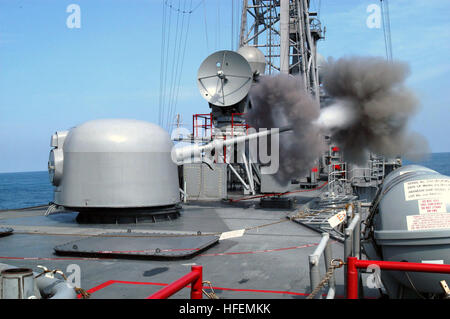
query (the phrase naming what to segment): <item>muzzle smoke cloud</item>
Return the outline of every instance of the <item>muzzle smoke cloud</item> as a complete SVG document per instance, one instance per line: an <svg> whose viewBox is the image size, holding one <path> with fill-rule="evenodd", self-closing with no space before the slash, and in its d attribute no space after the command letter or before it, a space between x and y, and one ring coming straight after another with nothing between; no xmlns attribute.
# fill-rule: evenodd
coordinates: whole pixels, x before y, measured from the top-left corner
<svg viewBox="0 0 450 319"><path fill-rule="evenodd" d="M280 134L280 170L276 177L280 182L286 181L294 176L302 176L311 169L324 150L323 134L331 134L333 142L341 147L346 161L361 164L367 159L368 151L388 157L403 156L416 159L430 151L427 142L420 134L409 132L407 127L408 121L417 110L419 103L413 92L405 87L404 82L410 71L406 64L398 62L389 62L381 58L363 57L354 57L330 61L324 66L323 85L324 90L333 99L333 104L321 109L316 101L304 90L304 85L300 79L289 75L265 76L249 91L253 107L247 114L247 123L256 128L273 128L293 125L293 131Z"/></svg>
<svg viewBox="0 0 450 319"><path fill-rule="evenodd" d="M389 62L382 58L368 57L355 57L353 58L343 58L336 61L329 61L324 69L323 85L326 92L344 109L353 113L345 125L336 129L331 128L333 139L344 151L344 156L347 161L357 163L362 163L366 160L368 151L389 157L402 156L411 158L425 155L429 150L427 142L423 137L416 133L409 132L407 125L409 120L418 109L419 102L412 91L405 87L404 83L409 73L409 68L407 64L399 62Z"/></svg>
<svg viewBox="0 0 450 319"><path fill-rule="evenodd" d="M263 76L258 83L251 88L250 95L253 106L247 114L247 123L254 128L278 128L290 125L294 127L292 131L285 132L280 135L279 155L279 170L275 176L279 182L283 183L296 176L302 176L308 172L325 147L320 136L320 127L313 122L319 118L320 112L320 107L306 91L300 79L287 75Z"/></svg>

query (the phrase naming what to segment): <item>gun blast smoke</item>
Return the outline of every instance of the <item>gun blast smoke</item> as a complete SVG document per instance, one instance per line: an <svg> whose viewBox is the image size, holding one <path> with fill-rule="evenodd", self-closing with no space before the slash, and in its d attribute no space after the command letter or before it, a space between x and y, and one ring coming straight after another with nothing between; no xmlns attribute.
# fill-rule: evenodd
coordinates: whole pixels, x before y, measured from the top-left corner
<svg viewBox="0 0 450 319"><path fill-rule="evenodd" d="M413 92L404 86L405 80L409 73L409 67L403 62L389 62L381 58L369 57L354 57L352 58L342 58L336 61L329 60L324 67L323 88L327 95L331 97L333 103L321 109L318 103L306 91L300 78L282 74L263 77L250 91L252 107L247 116L248 123L255 128L274 128L289 125L293 126L293 131L280 135L280 170L275 177L282 183L291 176L304 176L324 150L323 135L330 134L333 142L342 148L345 161L361 164L366 160L369 152L388 157L401 156L412 158L429 152L427 141L421 135L409 131L407 125L410 118L417 111L419 103Z"/></svg>

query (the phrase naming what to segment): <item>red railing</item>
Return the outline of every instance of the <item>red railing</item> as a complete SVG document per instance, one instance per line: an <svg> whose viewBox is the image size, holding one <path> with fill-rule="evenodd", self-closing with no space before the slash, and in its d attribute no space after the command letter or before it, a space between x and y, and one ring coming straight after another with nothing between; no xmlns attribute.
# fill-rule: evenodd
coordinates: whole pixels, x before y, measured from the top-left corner
<svg viewBox="0 0 450 319"><path fill-rule="evenodd" d="M208 132L209 129L210 137L212 137L213 133L212 118L212 114L210 113L208 114L193 114L193 136L196 137L200 137L198 128L203 129L203 131L201 131L201 137L205 137ZM204 121L199 123L199 120L203 120Z"/></svg>
<svg viewBox="0 0 450 319"><path fill-rule="evenodd" d="M399 262L380 261L368 260L359 260L355 257L348 257L347 262L347 299L358 299L358 269L365 269L371 265L375 265L381 268L379 269L392 270L396 270L414 272L445 273L450 273L450 265L434 264L421 263Z"/></svg>
<svg viewBox="0 0 450 319"><path fill-rule="evenodd" d="M147 298L150 299L166 299L176 293L180 290L186 287L191 283L191 291L190 295L191 299L202 299L202 266L196 265L191 267L191 272L165 287Z"/></svg>

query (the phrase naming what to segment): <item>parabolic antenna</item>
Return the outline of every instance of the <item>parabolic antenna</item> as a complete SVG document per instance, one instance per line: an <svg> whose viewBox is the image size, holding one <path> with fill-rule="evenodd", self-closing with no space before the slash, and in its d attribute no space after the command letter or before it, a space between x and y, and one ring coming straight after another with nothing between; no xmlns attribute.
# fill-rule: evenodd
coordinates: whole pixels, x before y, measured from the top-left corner
<svg viewBox="0 0 450 319"><path fill-rule="evenodd" d="M200 92L205 99L210 103L214 105L223 107L233 105L243 100L248 93L252 84L253 77L250 65L244 57L233 51L224 50L213 53L202 62L198 72L197 81Z"/></svg>

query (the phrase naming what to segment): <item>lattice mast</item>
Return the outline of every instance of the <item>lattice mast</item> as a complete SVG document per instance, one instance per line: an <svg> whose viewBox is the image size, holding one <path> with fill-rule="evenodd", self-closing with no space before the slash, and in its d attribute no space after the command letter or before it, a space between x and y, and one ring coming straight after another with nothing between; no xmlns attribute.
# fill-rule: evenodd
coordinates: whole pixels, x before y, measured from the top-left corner
<svg viewBox="0 0 450 319"><path fill-rule="evenodd" d="M240 46L254 46L258 48L265 54L268 67L266 73L271 74L281 73L290 74L300 74L307 88L313 96L319 99L319 79L317 63L317 40L324 38L320 22L317 18L317 12L309 12L310 0L244 0L241 20L240 39Z"/></svg>

